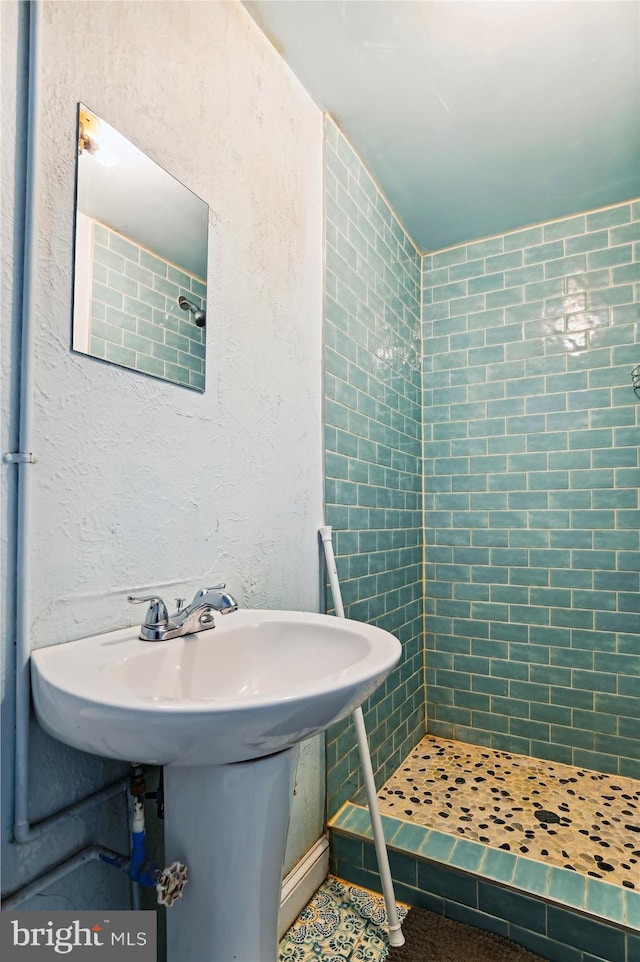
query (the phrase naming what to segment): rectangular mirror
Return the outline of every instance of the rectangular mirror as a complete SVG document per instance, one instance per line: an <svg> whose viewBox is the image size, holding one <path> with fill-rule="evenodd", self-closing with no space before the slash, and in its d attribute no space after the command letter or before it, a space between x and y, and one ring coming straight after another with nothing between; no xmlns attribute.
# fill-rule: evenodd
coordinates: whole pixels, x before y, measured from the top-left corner
<svg viewBox="0 0 640 962"><path fill-rule="evenodd" d="M83 104L78 105L78 126L73 328L72 346L75 351L199 391L205 389L208 205Z"/></svg>

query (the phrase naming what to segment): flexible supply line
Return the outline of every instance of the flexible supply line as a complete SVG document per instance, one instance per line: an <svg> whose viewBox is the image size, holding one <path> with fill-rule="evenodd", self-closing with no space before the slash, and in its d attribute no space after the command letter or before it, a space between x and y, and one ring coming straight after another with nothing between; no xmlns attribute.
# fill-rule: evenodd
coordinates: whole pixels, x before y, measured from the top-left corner
<svg viewBox="0 0 640 962"><path fill-rule="evenodd" d="M389 933L389 942L391 946L402 946L405 942L398 913L381 818L378 803L368 742L362 709L360 706L353 712L352 717L356 731L357 740L376 852L387 916ZM332 526L321 526L319 530L322 541L334 606L338 618L345 618L332 541Z"/></svg>
<svg viewBox="0 0 640 962"><path fill-rule="evenodd" d="M19 844L33 841L52 829L57 822L79 814L125 791L127 787L127 779L120 779L39 822L31 824L28 817L29 771L29 728L31 701L30 668L31 641L30 634L31 611L30 600L32 532L31 527L32 506L31 493L34 458L33 453L33 402L34 314L38 230L36 222L40 141L39 104L39 79L41 75L42 43L40 26L42 17L41 0L36 0L29 7L28 88L26 155L22 298L21 307L21 338L19 416L19 451L6 454L5 460L16 465L18 476L16 532L16 659L15 693L16 709L15 732L14 817L13 840Z"/></svg>

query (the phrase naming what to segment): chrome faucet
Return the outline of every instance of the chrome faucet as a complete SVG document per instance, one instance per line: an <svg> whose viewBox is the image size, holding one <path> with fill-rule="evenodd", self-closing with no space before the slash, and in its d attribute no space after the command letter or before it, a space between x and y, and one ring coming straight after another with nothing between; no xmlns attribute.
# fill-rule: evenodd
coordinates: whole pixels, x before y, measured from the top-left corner
<svg viewBox="0 0 640 962"><path fill-rule="evenodd" d="M170 618L166 605L160 596L137 597L129 595L127 599L131 604L150 603L139 633L140 640L160 641L215 628L215 613L224 615L237 610L238 604L230 593L226 591L226 584L222 583L212 587L199 589L190 604L183 608L184 599L177 599L177 612Z"/></svg>

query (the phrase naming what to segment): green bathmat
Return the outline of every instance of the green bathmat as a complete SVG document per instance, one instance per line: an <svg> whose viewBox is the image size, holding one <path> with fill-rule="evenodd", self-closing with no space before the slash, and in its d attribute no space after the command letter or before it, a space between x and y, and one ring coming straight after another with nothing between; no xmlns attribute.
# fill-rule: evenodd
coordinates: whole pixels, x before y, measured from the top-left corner
<svg viewBox="0 0 640 962"><path fill-rule="evenodd" d="M532 953L506 938L458 922L420 908L412 907L402 924L405 943L402 947L390 947L384 962L546 962L541 957Z"/></svg>

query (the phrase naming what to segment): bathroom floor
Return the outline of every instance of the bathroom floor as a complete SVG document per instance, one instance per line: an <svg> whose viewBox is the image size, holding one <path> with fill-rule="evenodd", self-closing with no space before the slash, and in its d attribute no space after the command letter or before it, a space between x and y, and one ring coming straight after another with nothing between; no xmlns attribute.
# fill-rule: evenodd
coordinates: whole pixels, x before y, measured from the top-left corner
<svg viewBox="0 0 640 962"><path fill-rule="evenodd" d="M381 812L430 828L465 838L627 887L640 890L640 781L616 776L444 739L426 736L379 792Z"/></svg>
<svg viewBox="0 0 640 962"><path fill-rule="evenodd" d="M279 943L279 962L370 962L380 962L387 954L386 914L383 897L329 876ZM406 915L407 908L398 905L398 913L401 919Z"/></svg>

